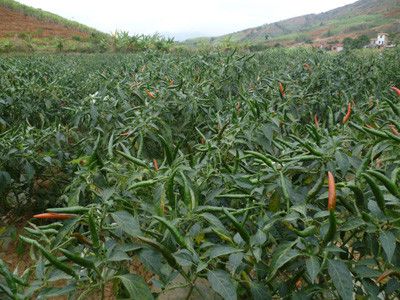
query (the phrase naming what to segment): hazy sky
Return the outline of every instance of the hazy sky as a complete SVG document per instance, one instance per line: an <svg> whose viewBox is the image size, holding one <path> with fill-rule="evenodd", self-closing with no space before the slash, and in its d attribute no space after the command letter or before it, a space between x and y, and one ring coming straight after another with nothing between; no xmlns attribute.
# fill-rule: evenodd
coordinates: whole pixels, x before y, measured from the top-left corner
<svg viewBox="0 0 400 300"><path fill-rule="evenodd" d="M355 0L231 0L199 0L195 1L187 0L109 0L105 1L99 0L70 0L66 1L46 0L17 0L20 2L55 13L67 18L75 20L108 33L118 30L126 30L133 34L138 33L151 34L156 32L173 36L180 40L186 38L200 36L216 36L285 19L310 13L318 13L351 3L356 2Z"/></svg>

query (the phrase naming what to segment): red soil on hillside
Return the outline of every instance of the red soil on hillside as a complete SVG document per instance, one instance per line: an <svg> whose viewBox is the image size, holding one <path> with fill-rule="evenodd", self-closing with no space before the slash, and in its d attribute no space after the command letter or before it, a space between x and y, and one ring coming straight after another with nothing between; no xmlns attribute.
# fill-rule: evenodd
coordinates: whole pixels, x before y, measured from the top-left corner
<svg viewBox="0 0 400 300"><path fill-rule="evenodd" d="M22 13L0 6L0 37L13 37L20 34L29 34L33 37L43 38L44 37L53 37L70 38L74 36L86 37L89 35L76 29L69 28L65 26L58 24L50 22L42 21L33 17L27 16Z"/></svg>

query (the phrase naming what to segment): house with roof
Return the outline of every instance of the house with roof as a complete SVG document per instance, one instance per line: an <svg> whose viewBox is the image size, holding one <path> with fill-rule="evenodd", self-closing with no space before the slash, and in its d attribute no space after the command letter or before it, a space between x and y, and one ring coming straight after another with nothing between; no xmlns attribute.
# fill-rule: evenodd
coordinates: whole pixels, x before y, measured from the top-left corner
<svg viewBox="0 0 400 300"><path fill-rule="evenodd" d="M373 39L370 40L370 44L365 48L374 48L378 47L380 48L393 47L393 45L390 45L389 42L389 35L386 33L385 33L382 32L377 35L377 38Z"/></svg>
<svg viewBox="0 0 400 300"><path fill-rule="evenodd" d="M340 52L344 50L344 44L342 43L338 43L331 46L331 51Z"/></svg>
<svg viewBox="0 0 400 300"><path fill-rule="evenodd" d="M379 33L377 38L375 42L375 44L379 47L384 47L388 45L389 43L388 34L386 33Z"/></svg>

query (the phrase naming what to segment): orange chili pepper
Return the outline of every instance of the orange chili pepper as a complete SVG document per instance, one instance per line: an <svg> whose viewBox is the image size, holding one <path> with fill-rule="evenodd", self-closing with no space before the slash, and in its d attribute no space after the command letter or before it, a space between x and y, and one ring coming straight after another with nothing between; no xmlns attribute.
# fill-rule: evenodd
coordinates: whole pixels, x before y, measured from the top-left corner
<svg viewBox="0 0 400 300"><path fill-rule="evenodd" d="M396 92L397 95L400 96L400 89L394 86L390 88L395 92Z"/></svg>
<svg viewBox="0 0 400 300"><path fill-rule="evenodd" d="M279 84L279 90L282 97L285 97L286 96L283 85L280 81Z"/></svg>
<svg viewBox="0 0 400 300"><path fill-rule="evenodd" d="M307 70L310 74L312 70L312 69L310 65L306 63L303 65L303 66L305 70Z"/></svg>
<svg viewBox="0 0 400 300"><path fill-rule="evenodd" d="M42 219L48 219L63 220L67 220L72 218L76 216L76 215L71 214L57 213L40 213L42 214L37 214L33 216L33 218Z"/></svg>
<svg viewBox="0 0 400 300"><path fill-rule="evenodd" d="M301 278L297 280L295 284L295 285L297 289L301 289L302 285L302 279Z"/></svg>
<svg viewBox="0 0 400 300"><path fill-rule="evenodd" d="M382 281L383 281L389 276L393 274L394 272L393 270L390 270L386 271L379 276L376 280L377 283L382 283Z"/></svg>
<svg viewBox="0 0 400 300"><path fill-rule="evenodd" d="M347 122L349 119L351 115L352 110L351 103L348 104L348 109L346 114L344 118L343 119L342 123L344 124L347 123Z"/></svg>
<svg viewBox="0 0 400 300"><path fill-rule="evenodd" d="M150 91L146 89L146 91L145 89L146 93L150 98L155 99L156 98L154 94L155 93L153 93Z"/></svg>
<svg viewBox="0 0 400 300"><path fill-rule="evenodd" d="M399 136L400 134L395 126L396 125L390 124L389 126L391 130L394 135Z"/></svg>
<svg viewBox="0 0 400 300"><path fill-rule="evenodd" d="M333 175L329 170L328 175L328 211L335 210L336 204L336 191L335 180Z"/></svg>
<svg viewBox="0 0 400 300"><path fill-rule="evenodd" d="M319 128L319 122L317 114L315 114L314 117L314 122L316 127Z"/></svg>
<svg viewBox="0 0 400 300"><path fill-rule="evenodd" d="M236 104L236 110L239 114L241 108L241 104L242 103L238 102Z"/></svg>
<svg viewBox="0 0 400 300"><path fill-rule="evenodd" d="M153 165L155 170L158 171L159 169L158 163L156 159L153 159Z"/></svg>

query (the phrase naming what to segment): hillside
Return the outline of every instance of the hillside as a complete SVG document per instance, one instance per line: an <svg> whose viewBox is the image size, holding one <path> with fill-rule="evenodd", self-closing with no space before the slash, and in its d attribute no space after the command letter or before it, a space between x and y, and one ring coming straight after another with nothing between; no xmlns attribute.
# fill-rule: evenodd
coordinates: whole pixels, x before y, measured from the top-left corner
<svg viewBox="0 0 400 300"><path fill-rule="evenodd" d="M66 19L52 13L30 7L13 0L0 0L0 37L9 37L20 33L30 34L34 37L46 37L55 36L60 37L87 36L92 33L101 33L94 29L76 22Z"/></svg>
<svg viewBox="0 0 400 300"><path fill-rule="evenodd" d="M393 35L398 35L400 31L400 0L361 0L352 4L319 14L310 14L252 28L219 37L208 39L212 42L217 42L227 39L238 42L257 42L268 41L268 43L279 43L289 45L297 44L306 42L311 43L320 43L341 40L347 37L355 37L364 34L373 37L379 32L386 32Z"/></svg>
<svg viewBox="0 0 400 300"><path fill-rule="evenodd" d="M0 52L7 52L33 50L45 50L67 48L71 50L79 51L89 47L94 38L98 39L107 35L97 30L74 21L69 20L45 11L27 6L13 0L0 0Z"/></svg>

